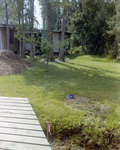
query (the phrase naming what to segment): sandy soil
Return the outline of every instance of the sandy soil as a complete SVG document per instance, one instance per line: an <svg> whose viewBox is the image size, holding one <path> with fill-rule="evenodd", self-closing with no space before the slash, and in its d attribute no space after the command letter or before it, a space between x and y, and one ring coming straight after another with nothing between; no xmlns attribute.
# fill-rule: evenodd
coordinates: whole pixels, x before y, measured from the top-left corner
<svg viewBox="0 0 120 150"><path fill-rule="evenodd" d="M29 67L32 67L32 64L24 60L19 56L13 52L9 50L0 50L0 76L10 75L15 74L19 74L26 71Z"/></svg>

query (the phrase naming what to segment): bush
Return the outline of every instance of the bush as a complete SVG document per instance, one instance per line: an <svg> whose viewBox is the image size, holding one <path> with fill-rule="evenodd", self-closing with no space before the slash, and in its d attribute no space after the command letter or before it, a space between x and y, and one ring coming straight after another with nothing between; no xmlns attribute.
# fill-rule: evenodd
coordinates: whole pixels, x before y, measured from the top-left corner
<svg viewBox="0 0 120 150"><path fill-rule="evenodd" d="M115 59L117 55L117 53L114 49L110 49L109 51L108 49L108 53L107 58L111 59Z"/></svg>
<svg viewBox="0 0 120 150"><path fill-rule="evenodd" d="M78 46L80 47L75 47L72 51L73 54L80 53L78 54L82 54L82 46Z"/></svg>

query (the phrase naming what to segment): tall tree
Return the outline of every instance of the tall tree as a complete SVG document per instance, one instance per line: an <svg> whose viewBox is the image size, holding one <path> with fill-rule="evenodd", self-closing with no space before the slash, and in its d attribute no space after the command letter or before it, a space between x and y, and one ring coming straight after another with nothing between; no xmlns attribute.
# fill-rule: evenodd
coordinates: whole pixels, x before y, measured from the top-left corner
<svg viewBox="0 0 120 150"><path fill-rule="evenodd" d="M9 0L10 10L11 17L13 21L13 23L17 24L19 28L20 34L24 35L25 29L25 0ZM23 58L27 57L25 55L25 43L23 38L18 39L20 40L20 56Z"/></svg>
<svg viewBox="0 0 120 150"><path fill-rule="evenodd" d="M61 35L61 41L62 43L65 39L65 27L66 23L67 13L69 6L69 0L63 0L62 3L62 22ZM65 53L64 47L60 47L59 60L61 61L65 61L64 56L64 51Z"/></svg>
<svg viewBox="0 0 120 150"><path fill-rule="evenodd" d="M46 3L44 1L43 6L43 13L44 11L43 16L43 30L45 30L46 24L46 13L45 15L46 7Z"/></svg>
<svg viewBox="0 0 120 150"><path fill-rule="evenodd" d="M50 0L46 0L47 12L47 21L48 33L49 35L48 40L49 42L53 42L53 30L52 24L51 20L52 22L51 15L52 15L51 12L51 5ZM50 50L50 54L49 58L50 56L50 61L53 61L51 62L55 61L53 49L51 52Z"/></svg>
<svg viewBox="0 0 120 150"><path fill-rule="evenodd" d="M116 41L118 46L118 52L120 55L120 27L119 29L120 25L120 16L119 18L120 14L120 0L117 0L116 3L115 7L116 5L116 15L114 17L114 21L116 22L112 22L116 25L112 28L114 28L114 33L116 37Z"/></svg>
<svg viewBox="0 0 120 150"><path fill-rule="evenodd" d="M0 24L4 24L6 21L6 14L5 16L6 12L5 5L5 0L1 0L0 3Z"/></svg>
<svg viewBox="0 0 120 150"><path fill-rule="evenodd" d="M57 13L57 28L58 32L61 26L61 22L60 9L60 0L58 0Z"/></svg>
<svg viewBox="0 0 120 150"><path fill-rule="evenodd" d="M112 52L113 54L117 54L115 55L120 57L120 27L119 29L120 23L120 16L119 18L120 14L120 9L119 4L120 6L120 0L117 0L115 3L115 7L116 13L108 22L108 23L110 30L108 32L110 36L114 37L115 35L115 39L112 43L113 45Z"/></svg>
<svg viewBox="0 0 120 150"><path fill-rule="evenodd" d="M31 37L32 39L34 35L33 31L34 27L34 0L30 0L31 4ZM31 44L31 48L30 57L33 58L34 58L34 46L35 45Z"/></svg>
<svg viewBox="0 0 120 150"><path fill-rule="evenodd" d="M6 21L7 33L6 31L7 37L7 48L9 51L9 30L8 17L8 5L6 1L7 0L5 0L5 4L6 14Z"/></svg>
<svg viewBox="0 0 120 150"><path fill-rule="evenodd" d="M25 33L24 28L24 0L21 0L21 4L22 12L21 18L22 16L22 33L24 36L24 31ZM22 58L26 58L25 53L25 43L24 38L22 42L21 56ZM18 12L18 17L20 14L19 13L21 12ZM20 22L20 19L19 20Z"/></svg>
<svg viewBox="0 0 120 150"><path fill-rule="evenodd" d="M86 53L91 54L101 54L105 53L106 43L106 42L108 35L106 31L109 29L107 22L108 19L112 17L113 14L114 16L114 7L112 3L108 3L108 4L103 1L105 0L85 0L84 5L84 10L82 9L84 11L77 12L75 17L74 24L75 34L78 35L78 42L80 46L83 39L83 37L85 41L86 39L86 46L88 50ZM75 40L76 44L77 39L77 37Z"/></svg>

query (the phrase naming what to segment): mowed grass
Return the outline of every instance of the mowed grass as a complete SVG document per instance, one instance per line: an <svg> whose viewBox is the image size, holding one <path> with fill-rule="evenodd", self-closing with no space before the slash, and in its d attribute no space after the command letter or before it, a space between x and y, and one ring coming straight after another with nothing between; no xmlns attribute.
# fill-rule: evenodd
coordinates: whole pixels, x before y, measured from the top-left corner
<svg viewBox="0 0 120 150"><path fill-rule="evenodd" d="M31 60L34 66L25 72L18 75L0 76L0 96L17 97L27 97L29 100L44 130L46 130L46 122L49 121L51 125L51 130L52 134L61 137L68 136L72 137L72 141L80 144L83 139L90 143L95 142L99 145L104 145L110 143L109 139L112 137L116 137L119 138L120 134L120 64L115 62L115 60L109 60L109 59L90 56L68 55L69 61L65 63L49 63L48 70L46 73L45 68L45 63L37 60ZM69 105L66 103L66 96L70 94L73 95L79 99L79 104ZM82 101L82 106L80 100L82 99L86 101Z"/></svg>

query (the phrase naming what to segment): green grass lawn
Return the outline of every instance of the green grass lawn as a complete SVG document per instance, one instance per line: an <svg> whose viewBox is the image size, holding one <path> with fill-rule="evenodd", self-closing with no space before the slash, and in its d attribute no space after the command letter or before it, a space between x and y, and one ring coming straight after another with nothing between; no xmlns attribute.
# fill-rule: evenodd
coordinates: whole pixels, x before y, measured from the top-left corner
<svg viewBox="0 0 120 150"><path fill-rule="evenodd" d="M108 60L110 59L89 56L69 55L68 54L69 62L63 63L49 63L48 72L45 72L45 62L38 62L37 60L31 61L34 66L25 72L18 75L0 76L0 96L17 97L27 97L29 100L37 116L39 121L44 129L46 129L46 122L49 121L51 125L52 134L60 137L69 136L72 142L80 144L84 141L81 140L87 141L82 144L91 143L96 143L103 146L110 144L114 138L120 138L120 64L115 62L115 60ZM73 103L69 103L69 98L67 101L66 96L72 93L75 97ZM76 103L76 99L78 100Z"/></svg>

